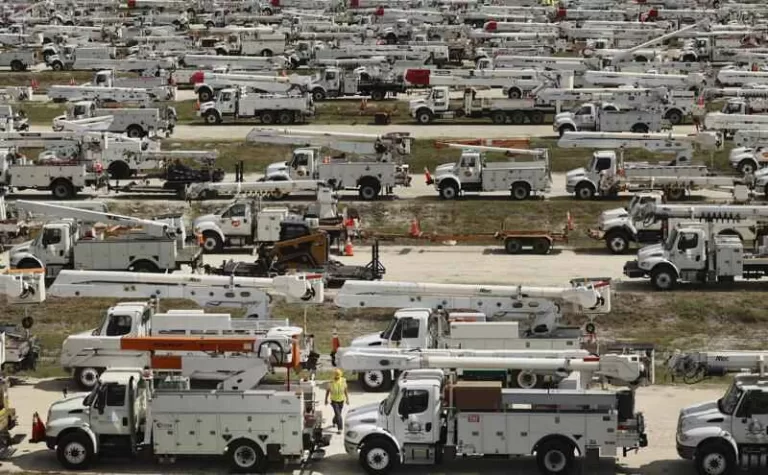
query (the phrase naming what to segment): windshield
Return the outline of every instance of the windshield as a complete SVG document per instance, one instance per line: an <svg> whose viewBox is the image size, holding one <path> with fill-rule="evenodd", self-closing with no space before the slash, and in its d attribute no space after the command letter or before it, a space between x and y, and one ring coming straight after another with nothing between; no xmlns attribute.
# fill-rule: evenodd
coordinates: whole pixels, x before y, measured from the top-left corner
<svg viewBox="0 0 768 475"><path fill-rule="evenodd" d="M100 385L97 384L91 392L87 395L83 401L83 406L90 407L93 403L96 397L100 390Z"/></svg>
<svg viewBox="0 0 768 475"><path fill-rule="evenodd" d="M385 400L383 400L379 407L380 413L384 414L389 415L394 405L400 391L398 382L395 383Z"/></svg>
<svg viewBox="0 0 768 475"><path fill-rule="evenodd" d="M726 393L724 397L718 400L718 408L721 413L730 415L733 414L741 398L743 391L738 385L732 384L729 389Z"/></svg>
<svg viewBox="0 0 768 475"><path fill-rule="evenodd" d="M390 322L388 326L381 335L381 338L386 340L390 340L392 335L394 334L395 330L398 326L400 319L394 318L390 321Z"/></svg>
<svg viewBox="0 0 768 475"><path fill-rule="evenodd" d="M677 229L672 229L664 244L664 249L668 251L672 250L677 239L678 232Z"/></svg>

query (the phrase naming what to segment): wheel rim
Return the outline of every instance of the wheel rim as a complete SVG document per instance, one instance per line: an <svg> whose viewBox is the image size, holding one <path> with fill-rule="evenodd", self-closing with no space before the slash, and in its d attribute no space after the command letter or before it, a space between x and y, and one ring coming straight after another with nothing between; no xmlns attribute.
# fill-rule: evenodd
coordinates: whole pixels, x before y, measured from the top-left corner
<svg viewBox="0 0 768 475"><path fill-rule="evenodd" d="M589 188L587 187L581 187L579 191L579 196L583 199L587 199L591 197L591 192Z"/></svg>
<svg viewBox="0 0 768 475"><path fill-rule="evenodd" d="M527 190L523 187L516 187L514 190L514 197L519 200L525 199L527 194Z"/></svg>
<svg viewBox="0 0 768 475"><path fill-rule="evenodd" d="M742 173L747 174L751 174L754 172L754 168L752 165L752 164L747 163L742 166Z"/></svg>
<svg viewBox="0 0 768 475"><path fill-rule="evenodd" d="M544 459L544 464L548 471L552 472L557 473L561 472L565 467L567 462L566 456L559 450L551 450L546 453Z"/></svg>
<svg viewBox="0 0 768 475"><path fill-rule="evenodd" d="M722 475L725 471L726 466L727 464L724 455L719 453L712 453L706 455L703 459L702 463L702 467L708 475Z"/></svg>
<svg viewBox="0 0 768 475"><path fill-rule="evenodd" d="M78 442L71 442L66 445L64 451L64 456L68 463L75 465L79 465L85 462L87 456L87 452L85 447L82 443Z"/></svg>
<svg viewBox="0 0 768 475"><path fill-rule="evenodd" d="M613 251L618 252L623 252L626 248L626 244L623 238L619 237L615 237L610 240L610 246Z"/></svg>
<svg viewBox="0 0 768 475"><path fill-rule="evenodd" d="M364 187L362 190L362 194L365 199L373 199L376 195L375 191L373 188L369 187Z"/></svg>
<svg viewBox="0 0 768 475"><path fill-rule="evenodd" d="M206 114L206 119L209 124L212 124L216 122L216 117L212 114L208 114L207 116Z"/></svg>
<svg viewBox="0 0 768 475"><path fill-rule="evenodd" d="M366 456L366 461L369 467L375 470L384 470L388 466L390 462L390 458L388 452L381 448L374 448L369 451Z"/></svg>
<svg viewBox="0 0 768 475"><path fill-rule="evenodd" d="M242 468L247 468L252 467L255 463L257 458L255 450L249 446L241 446L236 449L233 455L233 459L238 466Z"/></svg>
<svg viewBox="0 0 768 475"><path fill-rule="evenodd" d="M93 368L86 368L81 371L80 377L80 381L83 386L88 387L93 387L96 383L98 379L98 371Z"/></svg>
<svg viewBox="0 0 768 475"><path fill-rule="evenodd" d="M424 124L428 123L429 121L429 115L425 114L422 114L420 117L420 122Z"/></svg>
<svg viewBox="0 0 768 475"><path fill-rule="evenodd" d="M670 275L666 273L661 273L656 275L656 283L659 288L663 288L664 289L669 288L670 285L672 280Z"/></svg>
<svg viewBox="0 0 768 475"><path fill-rule="evenodd" d="M510 253L515 254L520 252L522 246L521 246L519 242L515 241L509 241L506 246L507 251Z"/></svg>
<svg viewBox="0 0 768 475"><path fill-rule="evenodd" d="M203 246L206 251L212 251L216 249L217 247L217 242L215 238L211 237L206 237L204 241L204 245Z"/></svg>
<svg viewBox="0 0 768 475"><path fill-rule="evenodd" d="M447 199L451 199L455 197L456 193L455 192L455 188L451 187L445 187L442 192L443 196Z"/></svg>
<svg viewBox="0 0 768 475"><path fill-rule="evenodd" d="M383 373L380 371L369 371L364 374L364 380L366 385L370 388L378 388L382 386L383 382Z"/></svg>
<svg viewBox="0 0 768 475"><path fill-rule="evenodd" d="M66 186L62 185L58 185L54 188L54 192L58 198L64 198L68 196L68 190Z"/></svg>
<svg viewBox="0 0 768 475"><path fill-rule="evenodd" d="M519 387L525 389L534 389L538 381L537 375L526 371L523 371L518 374L517 378L517 382Z"/></svg>

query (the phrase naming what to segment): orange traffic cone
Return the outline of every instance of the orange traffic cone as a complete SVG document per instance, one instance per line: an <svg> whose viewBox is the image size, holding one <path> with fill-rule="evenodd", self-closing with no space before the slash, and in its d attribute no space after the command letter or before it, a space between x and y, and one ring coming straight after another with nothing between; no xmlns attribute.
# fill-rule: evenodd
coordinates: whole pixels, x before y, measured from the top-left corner
<svg viewBox="0 0 768 475"><path fill-rule="evenodd" d="M32 424L32 436L29 441L33 443L41 442L45 440L46 430L45 425L40 418L38 413L36 411L33 415Z"/></svg>
<svg viewBox="0 0 768 475"><path fill-rule="evenodd" d="M32 79L31 82L31 88L34 90L32 91L37 91L39 88L39 83L36 79Z"/></svg>
<svg viewBox="0 0 768 475"><path fill-rule="evenodd" d="M353 246L350 238L348 236L344 249L344 255L347 256L353 256L354 254L353 250Z"/></svg>
<svg viewBox="0 0 768 475"><path fill-rule="evenodd" d="M420 229L419 221L415 218L411 221L410 228L410 229L409 233L411 237L420 237L422 233Z"/></svg>
<svg viewBox="0 0 768 475"><path fill-rule="evenodd" d="M70 77L69 85L75 86L74 85L76 84L74 78L75 77Z"/></svg>

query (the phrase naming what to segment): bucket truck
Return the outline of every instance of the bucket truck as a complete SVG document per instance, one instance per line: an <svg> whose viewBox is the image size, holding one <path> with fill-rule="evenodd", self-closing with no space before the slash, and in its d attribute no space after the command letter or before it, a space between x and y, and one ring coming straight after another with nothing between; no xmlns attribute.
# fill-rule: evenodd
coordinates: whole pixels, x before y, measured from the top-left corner
<svg viewBox="0 0 768 475"><path fill-rule="evenodd" d="M264 125L281 124L286 125L304 122L315 114L315 106L311 96L307 93L300 95L282 95L251 93L244 92L241 88L224 88L218 93L213 101L200 104L197 115L203 119L206 124L212 125L221 124L225 118L231 118L235 121L242 119L259 119Z"/></svg>
<svg viewBox="0 0 768 475"><path fill-rule="evenodd" d="M734 137L736 133L746 131L760 131L765 130L768 126L768 114L728 114L720 112L710 112L705 115L703 125L705 130L710 130L720 132L727 138Z"/></svg>
<svg viewBox="0 0 768 475"><path fill-rule="evenodd" d="M200 103L210 102L214 99L217 92L225 88L242 87L257 92L276 94L286 94L295 89L299 89L299 85L294 82L291 78L280 76L274 74L270 75L240 74L220 73L200 70L192 74L189 81L194 85L194 90L198 97Z"/></svg>
<svg viewBox="0 0 768 475"><path fill-rule="evenodd" d="M604 102L591 102L582 105L573 111L556 114L553 124L553 131L562 137L566 132L586 131L648 133L652 132L656 133L669 128L669 123L664 119L665 109L661 104L646 104L638 108L620 106L614 103Z"/></svg>
<svg viewBox="0 0 768 475"><path fill-rule="evenodd" d="M628 252L633 242L639 245L655 244L663 242L669 229L676 227L679 222L686 221L691 211L699 205L664 205L664 193L660 191L647 191L635 193L626 208L620 208L603 211L598 218L597 228L588 230L588 234L591 238L604 241L607 249L614 254L622 254ZM757 221L751 219L741 220L716 222L715 232L720 234L737 236L745 242L754 242L757 237L756 230ZM660 210L658 215L654 214L656 209Z"/></svg>
<svg viewBox="0 0 768 475"><path fill-rule="evenodd" d="M410 154L413 139L409 133L394 132L381 135L369 134L324 132L307 130L255 128L246 136L246 141L254 143L289 144L304 145L294 150L290 161L270 164L267 168L264 181L320 180L336 190L348 189L357 190L362 199L373 200L381 194L392 194L395 186L410 186L409 165L401 163L402 159ZM323 156L321 146L342 152L342 156L338 158ZM362 160L352 160L346 157L346 153L363 156Z"/></svg>
<svg viewBox="0 0 768 475"><path fill-rule="evenodd" d="M550 192L551 186L551 169L547 149L516 149L499 147L475 146L460 144L446 144L450 147L462 149L461 155L456 163L439 165L432 176L426 169L426 184L434 186L440 197L447 200L456 199L465 192L509 191L512 198L516 200L525 200L534 195ZM484 152L500 152L512 157L523 155L532 157L530 161L522 162L513 161L499 162L487 162Z"/></svg>
<svg viewBox="0 0 768 475"><path fill-rule="evenodd" d="M433 465L464 456L536 456L540 474L564 474L573 471L577 451L582 455L615 457L619 447L625 454L648 445L643 414L634 412L634 390L609 391L582 389L536 390L502 389L498 383L454 382L448 373L439 369L413 369L404 373L381 405L348 411L345 421L345 450L349 455L357 458L364 469L371 473L390 473L402 465ZM642 372L638 361L592 358L558 359L471 357L416 357L412 359L413 367L419 368L506 369L513 368L552 367L563 364L577 370L611 373L612 379L633 385ZM573 433L562 430L563 425L583 428Z"/></svg>
<svg viewBox="0 0 768 475"><path fill-rule="evenodd" d="M64 468L82 470L90 466L100 454L119 446L118 453L130 455L143 448L166 462L179 456L224 456L234 470L240 472L265 471L268 462L302 462L307 455L330 443L330 435L323 433L323 414L316 408L315 389L313 384L299 391L271 390L209 390L169 389L155 390L140 368L108 370L101 374L98 385L87 395L74 395L52 404L44 431L44 440L49 448L56 451L58 460ZM124 425L100 422L106 419L127 421ZM179 341L180 346L193 347L191 340ZM113 446L106 441L115 441Z"/></svg>
<svg viewBox="0 0 768 475"><path fill-rule="evenodd" d="M699 473L732 473L739 470L764 471L768 465L766 458L768 447L765 436L768 419L765 402L768 398L768 381L764 374L740 374L735 376L733 381L722 397L716 401L706 401L681 409L678 418L676 436L676 446L679 457L692 461ZM747 367L754 368L757 355L749 355L746 351L740 356L723 352L723 366L730 366L730 360L742 360Z"/></svg>
<svg viewBox="0 0 768 475"><path fill-rule="evenodd" d="M715 350L713 351L703 351L685 352L675 351L667 363L667 367L671 376L681 378L687 383L692 384L710 377L715 377L735 373L749 373L763 378L768 377L768 352L764 351L730 350Z"/></svg>
<svg viewBox="0 0 768 475"><path fill-rule="evenodd" d="M33 241L16 246L10 250L9 260L12 268L45 268L46 278L53 280L62 269L115 270L130 270L136 272L156 272L178 270L183 264L195 268L201 264L201 251L197 248L183 246L183 226L161 220L150 220L36 202L16 201L17 208L40 214L60 218L44 224L39 234ZM99 223L114 227L104 232L99 233L84 223ZM127 232L120 233L116 228L129 228ZM141 232L132 232L130 228L141 227Z"/></svg>
<svg viewBox="0 0 768 475"><path fill-rule="evenodd" d="M702 73L680 74L638 73L628 72L600 71L586 71L584 74L584 80L588 84L600 87L618 87L623 86L646 87L665 87L672 90L698 90L706 85L706 76Z"/></svg>
<svg viewBox="0 0 768 475"><path fill-rule="evenodd" d="M758 236L759 244L755 252L746 251L742 242L738 236L718 234L715 230L716 223L725 220L735 221L749 219L763 221L768 215L768 209L763 206L713 205L690 207L688 214L688 223L683 223L671 229L664 243L645 247L638 252L637 259L626 263L624 267L624 275L630 278L650 278L653 287L658 290L671 290L681 282L704 283L731 283L738 277L745 279L760 279L768 274L768 250L765 245L765 236ZM663 210L657 210L656 214L662 214Z"/></svg>
<svg viewBox="0 0 768 475"><path fill-rule="evenodd" d="M93 101L79 101L69 104L64 115L54 117L52 127L54 131L64 130L63 122L111 116L112 120L106 130L114 133L125 134L130 138L139 138L154 135L163 132L167 137L171 135L176 124L177 116L175 108L167 106L145 108L141 107L101 108Z"/></svg>

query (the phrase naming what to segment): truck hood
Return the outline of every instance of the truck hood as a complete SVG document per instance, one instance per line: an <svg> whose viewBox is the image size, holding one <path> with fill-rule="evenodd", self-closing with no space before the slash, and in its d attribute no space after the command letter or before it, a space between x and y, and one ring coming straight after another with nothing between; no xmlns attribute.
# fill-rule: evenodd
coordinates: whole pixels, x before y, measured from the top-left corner
<svg viewBox="0 0 768 475"><path fill-rule="evenodd" d="M33 240L29 240L18 244L10 248L9 253L10 256L14 256L13 255L18 253L29 252L29 250L33 242Z"/></svg>
<svg viewBox="0 0 768 475"><path fill-rule="evenodd" d="M350 345L352 347L363 347L378 346L382 345L385 340L381 337L381 333L371 333L353 339Z"/></svg>
<svg viewBox="0 0 768 475"><path fill-rule="evenodd" d="M642 261L641 260L653 257L662 257L666 254L662 244L653 244L646 246L642 247L638 252L638 260Z"/></svg>
<svg viewBox="0 0 768 475"><path fill-rule="evenodd" d="M426 105L426 101L423 99L414 99L409 101L409 110L414 110L421 106Z"/></svg>
<svg viewBox="0 0 768 475"><path fill-rule="evenodd" d="M267 166L265 176L269 176L273 174L284 172L289 168L286 162L276 162Z"/></svg>
<svg viewBox="0 0 768 475"><path fill-rule="evenodd" d="M55 421L69 418L84 413L88 408L82 404L89 393L75 393L51 404L49 411L49 424Z"/></svg>
<svg viewBox="0 0 768 475"><path fill-rule="evenodd" d="M453 174L453 173L455 169L455 164L453 163L445 163L447 164L442 164L437 166L435 169L435 174L436 176L442 174Z"/></svg>
<svg viewBox="0 0 768 475"><path fill-rule="evenodd" d="M194 219L193 224L193 230L197 229L200 224L211 222L219 224L220 220L219 216L214 214L203 215L198 217Z"/></svg>
<svg viewBox="0 0 768 475"><path fill-rule="evenodd" d="M375 424L378 417L378 408L381 402L374 402L348 409L345 419L345 427L349 429L362 424Z"/></svg>
<svg viewBox="0 0 768 475"><path fill-rule="evenodd" d="M736 156L741 156L744 154L753 154L754 152L754 148L748 147L736 147L730 150L729 157L732 162Z"/></svg>
<svg viewBox="0 0 768 475"><path fill-rule="evenodd" d="M602 231L608 231L609 229L622 228L631 224L630 220L627 214L623 216L615 216L604 220L602 216L598 219L598 228Z"/></svg>
<svg viewBox="0 0 768 475"><path fill-rule="evenodd" d="M606 221L615 219L620 218L628 218L629 214L626 208L616 208L614 209L606 210L601 213L599 219L602 221Z"/></svg>
<svg viewBox="0 0 768 475"><path fill-rule="evenodd" d="M574 178L581 177L586 175L586 170L583 166L579 168L571 170L566 173L566 180Z"/></svg>
<svg viewBox="0 0 768 475"><path fill-rule="evenodd" d="M574 114L571 112L561 112L557 114L556 114L553 121L557 122L567 120L573 120Z"/></svg>
<svg viewBox="0 0 768 475"><path fill-rule="evenodd" d="M708 427L726 422L729 418L729 416L720 412L717 401L709 401L684 408L680 411L679 418L680 427L682 431L688 431L700 427Z"/></svg>

